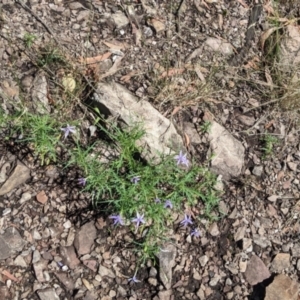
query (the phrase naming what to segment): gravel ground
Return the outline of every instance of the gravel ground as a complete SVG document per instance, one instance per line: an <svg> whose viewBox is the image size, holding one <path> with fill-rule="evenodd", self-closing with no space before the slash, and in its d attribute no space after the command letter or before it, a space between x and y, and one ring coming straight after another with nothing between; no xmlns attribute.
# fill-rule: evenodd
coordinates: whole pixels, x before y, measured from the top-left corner
<svg viewBox="0 0 300 300"><path fill-rule="evenodd" d="M282 299L298 299L298 278L300 270L299 216L300 208L300 178L298 169L300 156L298 116L296 110L284 111L276 105L262 105L269 100L266 76L255 68L262 59L259 38L269 25L265 17L270 13L267 0L263 5L254 1L164 1L81 1L3 0L0 6L0 54L2 65L0 72L1 84L0 102L10 111L9 99L16 101L23 100L30 106L32 84L40 72L33 63L37 50L49 43L56 43L63 53L75 61L83 57L95 57L110 52L109 57L96 65L92 64L86 74L95 80L113 80L122 84L139 98L150 102L162 115L174 120L178 128L187 132L202 125L209 114L243 144L245 151L243 170L239 177L224 181L217 222L203 220L200 225L201 238L192 238L185 229L174 227L170 241L174 258L171 265L172 279L168 284L161 277L158 266L150 262L141 267L136 275L139 282L128 282L135 272L138 256L131 244L134 237L128 228L112 229L111 221L99 211L92 211L89 195L82 192L76 181L81 171L52 164L45 167L39 166L30 148L23 147L13 140L0 142L1 161L0 188L0 299L88 299L270 299L265 287L276 277L280 283L275 288L276 294L283 295L284 285L295 291L293 295ZM190 135L191 153L199 163L205 162L208 146L208 134ZM275 134L279 141L265 160L261 138L266 133ZM26 50L23 37L26 32L35 35L36 39L31 51ZM286 16L299 17L299 7L286 5L282 11ZM55 70L54 78L59 78L59 71ZM75 115L85 117L81 110Z"/></svg>

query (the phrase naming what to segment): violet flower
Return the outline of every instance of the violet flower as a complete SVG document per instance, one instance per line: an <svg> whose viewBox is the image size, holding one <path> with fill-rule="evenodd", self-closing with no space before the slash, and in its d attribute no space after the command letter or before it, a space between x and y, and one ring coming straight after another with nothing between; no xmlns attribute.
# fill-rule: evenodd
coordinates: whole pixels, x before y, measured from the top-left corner
<svg viewBox="0 0 300 300"><path fill-rule="evenodd" d="M124 221L122 217L120 216L122 215L113 215L108 218L113 220L113 225L124 225Z"/></svg>
<svg viewBox="0 0 300 300"><path fill-rule="evenodd" d="M176 161L177 159L177 165L182 164L188 167L189 163L189 161L186 156L188 154L183 154L181 150L178 156L177 154L174 158Z"/></svg>
<svg viewBox="0 0 300 300"><path fill-rule="evenodd" d="M156 197L154 200L155 203L161 203L161 200L160 199Z"/></svg>
<svg viewBox="0 0 300 300"><path fill-rule="evenodd" d="M137 279L135 274L133 277L128 279L129 284L131 282L137 283L141 281Z"/></svg>
<svg viewBox="0 0 300 300"><path fill-rule="evenodd" d="M188 226L186 225L191 224L192 226L193 223L191 219L191 216L189 216L185 214L184 220L180 222L183 226Z"/></svg>
<svg viewBox="0 0 300 300"><path fill-rule="evenodd" d="M173 207L173 205L171 201L170 200L166 200L164 206L164 208L168 208L172 209Z"/></svg>
<svg viewBox="0 0 300 300"><path fill-rule="evenodd" d="M87 179L85 178L78 178L78 184L84 186L86 185Z"/></svg>
<svg viewBox="0 0 300 300"><path fill-rule="evenodd" d="M74 126L69 126L69 124L66 125L68 126L64 128L60 128L64 133L64 139L66 139L70 133L71 133L75 134L76 132L76 127Z"/></svg>
<svg viewBox="0 0 300 300"><path fill-rule="evenodd" d="M199 229L197 228L193 229L191 232L191 236L193 236L197 238L201 236L201 233Z"/></svg>
<svg viewBox="0 0 300 300"><path fill-rule="evenodd" d="M136 227L138 228L142 222L143 225L145 222L144 218L144 214L141 215L137 212L136 218L132 219L132 222L136 223Z"/></svg>
<svg viewBox="0 0 300 300"><path fill-rule="evenodd" d="M140 180L140 176L134 176L131 180L132 183L137 184Z"/></svg>

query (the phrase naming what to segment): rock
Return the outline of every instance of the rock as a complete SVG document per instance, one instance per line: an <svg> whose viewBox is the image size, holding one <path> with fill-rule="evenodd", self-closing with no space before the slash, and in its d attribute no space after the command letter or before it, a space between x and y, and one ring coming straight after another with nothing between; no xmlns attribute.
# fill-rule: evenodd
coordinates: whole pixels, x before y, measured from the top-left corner
<svg viewBox="0 0 300 300"><path fill-rule="evenodd" d="M97 235L97 231L94 222L89 222L84 225L80 228L79 232L77 232L75 236L74 245L78 254L79 255L83 255L89 253L92 246Z"/></svg>
<svg viewBox="0 0 300 300"><path fill-rule="evenodd" d="M253 242L262 248L267 248L265 247L271 246L271 242L270 241L266 239L267 238L258 234L253 234Z"/></svg>
<svg viewBox="0 0 300 300"><path fill-rule="evenodd" d="M204 267L207 263L209 260L208 256L204 255L200 257L199 260L201 266Z"/></svg>
<svg viewBox="0 0 300 300"><path fill-rule="evenodd" d="M47 274L45 275L44 271L47 267L48 263L48 261L43 259L40 259L39 261L33 264L33 267L35 274L36 277L39 282L43 282L47 281Z"/></svg>
<svg viewBox="0 0 300 300"><path fill-rule="evenodd" d="M50 288L48 288L41 290L37 290L36 292L38 295L40 299L41 300L60 300L54 289Z"/></svg>
<svg viewBox="0 0 300 300"><path fill-rule="evenodd" d="M105 267L101 265L100 264L99 270L98 272L101 277L106 277L106 276L111 278L115 278L116 277L113 271L112 270Z"/></svg>
<svg viewBox="0 0 300 300"><path fill-rule="evenodd" d="M41 258L41 255L39 251L37 250L36 249L33 253L32 260L32 264L34 264L38 262Z"/></svg>
<svg viewBox="0 0 300 300"><path fill-rule="evenodd" d="M117 29L119 29L123 27L124 27L129 24L129 20L128 19L124 13L120 11L117 11L117 12L111 15L111 17Z"/></svg>
<svg viewBox="0 0 300 300"><path fill-rule="evenodd" d="M1 196L11 191L15 188L26 182L30 177L30 170L24 165L20 162L18 161L16 166L12 173L0 189L0 196Z"/></svg>
<svg viewBox="0 0 300 300"><path fill-rule="evenodd" d="M214 222L210 227L209 229L209 233L213 236L218 236L220 233L220 231L219 231L217 223Z"/></svg>
<svg viewBox="0 0 300 300"><path fill-rule="evenodd" d="M167 290L171 289L172 279L172 268L174 267L175 263L176 251L176 247L172 244L168 244L164 247L160 248L160 251L157 256L158 256L159 262L159 277L161 281Z"/></svg>
<svg viewBox="0 0 300 300"><path fill-rule="evenodd" d="M237 116L237 119L242 123L248 126L250 126L254 125L255 121L255 118L254 117L250 117L245 115L241 115Z"/></svg>
<svg viewBox="0 0 300 300"><path fill-rule="evenodd" d="M3 235L0 236L0 260L5 259L9 257L14 253L22 250L22 249L25 244L24 240L21 237L18 231L13 227L8 227L10 228L7 228Z"/></svg>
<svg viewBox="0 0 300 300"><path fill-rule="evenodd" d="M286 253L278 253L273 260L271 266L271 270L274 272L279 273L283 271L285 269L289 268L290 264L290 254Z"/></svg>
<svg viewBox="0 0 300 300"><path fill-rule="evenodd" d="M94 101L90 104L97 107L105 116L112 115L121 119L127 126L131 127L137 124L143 124L143 127L146 133L137 143L142 149L146 149L148 150L140 154L146 159L156 158L157 160L161 159L158 153L166 154L167 155L174 152L179 153L180 150L184 150L184 147L182 139L176 130L173 124L156 110L148 101L142 100L138 101L138 99L124 87L117 83L110 84L103 82L99 82L97 86L96 93L94 93Z"/></svg>
<svg viewBox="0 0 300 300"><path fill-rule="evenodd" d="M32 102L33 108L35 113L40 114L46 114L50 113L51 109L49 103L48 96L48 85L46 77L43 71L39 71L36 75L33 82L33 86L31 90L32 92L31 96L32 98Z"/></svg>
<svg viewBox="0 0 300 300"><path fill-rule="evenodd" d="M211 161L211 169L214 173L219 174L223 176L225 180L229 180L232 177L238 177L241 173L244 162L244 154L245 150L241 142L237 140L223 127L217 123L213 121L209 132L208 132L210 144L210 148L208 153L208 157L212 156Z"/></svg>
<svg viewBox="0 0 300 300"><path fill-rule="evenodd" d="M294 257L298 257L296 258L300 257L300 243L295 244L291 249L293 258Z"/></svg>
<svg viewBox="0 0 300 300"><path fill-rule="evenodd" d="M252 239L247 238L243 238L242 249L244 250L248 250L250 247L251 252L252 250Z"/></svg>
<svg viewBox="0 0 300 300"><path fill-rule="evenodd" d="M252 174L258 177L260 177L262 174L263 170L263 166L255 166L252 171Z"/></svg>
<svg viewBox="0 0 300 300"><path fill-rule="evenodd" d="M97 272L97 261L95 260L85 260L84 259L83 264L93 271L96 272Z"/></svg>
<svg viewBox="0 0 300 300"><path fill-rule="evenodd" d="M246 228L247 227L242 226L244 227L239 227L234 235L234 238L235 242L236 242L243 239L245 234Z"/></svg>
<svg viewBox="0 0 300 300"><path fill-rule="evenodd" d="M230 43L224 42L222 40L215 38L211 38L213 37L209 38L205 41L205 44L209 47L216 52L219 52L223 54L228 56L232 54L233 52L233 48Z"/></svg>
<svg viewBox="0 0 300 300"><path fill-rule="evenodd" d="M21 255L20 255L16 257L14 261L14 265L25 268L27 267L27 264L24 259Z"/></svg>
<svg viewBox="0 0 300 300"><path fill-rule="evenodd" d="M59 248L60 254L62 258L64 264L66 265L71 269L75 269L80 263L79 259L78 259L73 246L69 246L67 247L61 247Z"/></svg>
<svg viewBox="0 0 300 300"><path fill-rule="evenodd" d="M64 272L58 272L54 273L58 280L65 286L67 290L72 291L75 289L75 285L73 279L68 276L68 273Z"/></svg>
<svg viewBox="0 0 300 300"><path fill-rule="evenodd" d="M118 291L118 296L125 297L127 294L126 290L121 286L118 286L117 293Z"/></svg>
<svg viewBox="0 0 300 300"><path fill-rule="evenodd" d="M170 290L160 291L158 294L158 296L160 300L170 300L173 293L172 294L172 290L168 289Z"/></svg>
<svg viewBox="0 0 300 300"><path fill-rule="evenodd" d="M165 24L161 21L157 19L153 18L152 18L147 21L149 25L153 26L153 27L157 33L165 30Z"/></svg>
<svg viewBox="0 0 300 300"><path fill-rule="evenodd" d="M153 286L157 286L157 279L155 278L150 277L148 280L149 284Z"/></svg>
<svg viewBox="0 0 300 300"><path fill-rule="evenodd" d="M253 286L254 285L263 281L271 276L271 275L268 269L259 257L255 255L253 255L248 263L247 268L245 273L245 277L248 283Z"/></svg>
<svg viewBox="0 0 300 300"><path fill-rule="evenodd" d="M0 286L0 299L11 299L9 291L7 286Z"/></svg>
<svg viewBox="0 0 300 300"><path fill-rule="evenodd" d="M298 292L299 284L296 282L292 280L287 276L282 274L279 275L278 274L270 285L266 287L266 294L264 300L297 300L298 298Z"/></svg>
<svg viewBox="0 0 300 300"><path fill-rule="evenodd" d="M36 196L37 201L42 204L46 204L47 200L48 200L48 196L46 195L45 191L40 191L42 192L39 192Z"/></svg>

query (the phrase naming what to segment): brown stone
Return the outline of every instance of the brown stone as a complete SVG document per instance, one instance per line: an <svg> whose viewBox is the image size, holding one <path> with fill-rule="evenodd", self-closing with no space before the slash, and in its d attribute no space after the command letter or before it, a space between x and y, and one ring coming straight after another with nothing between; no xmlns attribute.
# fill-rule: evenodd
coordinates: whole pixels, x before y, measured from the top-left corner
<svg viewBox="0 0 300 300"><path fill-rule="evenodd" d="M76 234L74 242L74 245L78 254L79 255L83 255L89 253L92 245L93 244L97 234L96 228L94 224L94 222L89 222L82 226L78 232Z"/></svg>
<svg viewBox="0 0 300 300"><path fill-rule="evenodd" d="M298 292L299 284L291 279L288 276L281 274L277 276L276 276L272 283L266 288L266 295L264 300L297 300L298 298Z"/></svg>
<svg viewBox="0 0 300 300"><path fill-rule="evenodd" d="M271 267L273 272L279 273L286 269L290 266L290 254L286 253L278 253L275 257L272 263Z"/></svg>
<svg viewBox="0 0 300 300"><path fill-rule="evenodd" d="M79 259L78 259L73 246L69 246L67 247L60 247L60 255L61 255L63 259L63 263L66 265L71 269L75 269L80 263Z"/></svg>
<svg viewBox="0 0 300 300"><path fill-rule="evenodd" d="M48 198L48 196L44 193L46 192L42 190L42 191L37 194L36 197L37 201L41 203L41 204L45 204L47 202Z"/></svg>
<svg viewBox="0 0 300 300"><path fill-rule="evenodd" d="M268 269L263 262L258 256L254 255L253 255L250 260L247 266L246 272L245 273L245 277L248 283L253 286L254 285L263 281L271 276L271 275Z"/></svg>

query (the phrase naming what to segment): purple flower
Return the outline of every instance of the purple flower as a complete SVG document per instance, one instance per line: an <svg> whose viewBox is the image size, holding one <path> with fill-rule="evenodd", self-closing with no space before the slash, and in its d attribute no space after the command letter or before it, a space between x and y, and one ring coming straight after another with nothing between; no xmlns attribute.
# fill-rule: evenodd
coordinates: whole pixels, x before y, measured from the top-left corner
<svg viewBox="0 0 300 300"><path fill-rule="evenodd" d="M122 215L113 215L109 217L109 218L113 220L113 225L124 225L124 221L122 217L120 216Z"/></svg>
<svg viewBox="0 0 300 300"><path fill-rule="evenodd" d="M78 184L84 186L86 185L87 179L85 178L78 178Z"/></svg>
<svg viewBox="0 0 300 300"><path fill-rule="evenodd" d="M141 281L137 279L135 274L133 277L128 279L129 284L131 282L137 283Z"/></svg>
<svg viewBox="0 0 300 300"><path fill-rule="evenodd" d="M186 225L191 224L192 226L193 223L190 216L189 216L185 214L184 220L180 222L183 226L188 226Z"/></svg>
<svg viewBox="0 0 300 300"><path fill-rule="evenodd" d="M137 184L140 180L140 176L134 176L131 180L132 183Z"/></svg>
<svg viewBox="0 0 300 300"><path fill-rule="evenodd" d="M189 161L186 156L188 154L183 154L181 150L179 154L180 155L177 155L173 158L177 160L177 165L182 164L188 167L189 163Z"/></svg>
<svg viewBox="0 0 300 300"><path fill-rule="evenodd" d="M196 228L191 231L191 236L197 237L197 238L201 236L201 233L199 229Z"/></svg>
<svg viewBox="0 0 300 300"><path fill-rule="evenodd" d="M170 200L166 200L164 206L165 208L169 208L172 209L173 207L173 205L171 201Z"/></svg>
<svg viewBox="0 0 300 300"><path fill-rule="evenodd" d="M160 199L156 197L154 200L155 203L161 203L161 200Z"/></svg>
<svg viewBox="0 0 300 300"><path fill-rule="evenodd" d="M144 214L141 215L137 212L136 218L132 219L133 220L131 221L136 223L136 227L139 227L142 222L144 225L145 221L144 218Z"/></svg>
<svg viewBox="0 0 300 300"><path fill-rule="evenodd" d="M64 133L64 139L66 139L70 133L70 132L72 133L76 133L76 127L74 126L69 126L69 124L66 125L68 126L64 128L60 128Z"/></svg>

